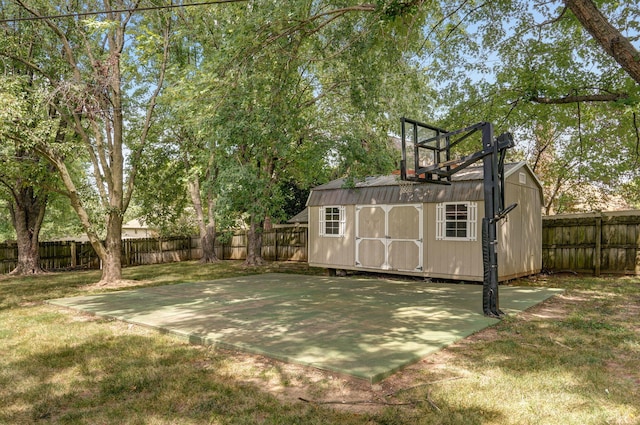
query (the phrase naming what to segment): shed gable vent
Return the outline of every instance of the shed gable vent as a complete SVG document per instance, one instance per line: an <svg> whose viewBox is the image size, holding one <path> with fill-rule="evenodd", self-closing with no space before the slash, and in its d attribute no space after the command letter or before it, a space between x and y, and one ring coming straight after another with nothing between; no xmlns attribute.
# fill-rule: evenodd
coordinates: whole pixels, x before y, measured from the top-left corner
<svg viewBox="0 0 640 425"><path fill-rule="evenodd" d="M527 183L527 179L526 174L527 173L521 172L519 174L519 183L524 185L525 184Z"/></svg>

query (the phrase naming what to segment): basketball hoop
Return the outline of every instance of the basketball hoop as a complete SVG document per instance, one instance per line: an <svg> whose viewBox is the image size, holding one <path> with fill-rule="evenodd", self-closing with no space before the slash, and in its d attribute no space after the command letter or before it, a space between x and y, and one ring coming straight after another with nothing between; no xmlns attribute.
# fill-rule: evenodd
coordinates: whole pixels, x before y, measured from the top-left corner
<svg viewBox="0 0 640 425"><path fill-rule="evenodd" d="M414 191L414 182L404 180L400 180L399 183L399 191L400 195L408 194L412 194Z"/></svg>

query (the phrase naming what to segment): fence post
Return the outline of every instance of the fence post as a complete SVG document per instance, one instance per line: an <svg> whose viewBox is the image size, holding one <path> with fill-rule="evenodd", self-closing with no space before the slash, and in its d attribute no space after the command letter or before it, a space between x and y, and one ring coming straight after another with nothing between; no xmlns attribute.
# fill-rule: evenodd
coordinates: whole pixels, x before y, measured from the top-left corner
<svg viewBox="0 0 640 425"><path fill-rule="evenodd" d="M595 225L595 238L594 267L594 276L599 277L601 273L601 264L602 250L601 246L602 240L602 213L596 218Z"/></svg>
<svg viewBox="0 0 640 425"><path fill-rule="evenodd" d="M71 266L71 268L76 268L77 266L77 250L76 243L75 241L71 241L70 246Z"/></svg>

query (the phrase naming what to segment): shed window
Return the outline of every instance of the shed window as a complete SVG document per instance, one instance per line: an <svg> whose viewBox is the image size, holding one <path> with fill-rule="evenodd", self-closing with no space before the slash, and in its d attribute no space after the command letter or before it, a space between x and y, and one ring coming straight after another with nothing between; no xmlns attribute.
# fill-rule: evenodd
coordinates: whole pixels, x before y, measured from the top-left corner
<svg viewBox="0 0 640 425"><path fill-rule="evenodd" d="M477 240L477 203L473 202L465 202L461 203L441 203L436 205L436 240L454 240L473 241Z"/></svg>
<svg viewBox="0 0 640 425"><path fill-rule="evenodd" d="M343 236L345 229L345 210L344 206L326 206L321 208L320 217L320 236Z"/></svg>

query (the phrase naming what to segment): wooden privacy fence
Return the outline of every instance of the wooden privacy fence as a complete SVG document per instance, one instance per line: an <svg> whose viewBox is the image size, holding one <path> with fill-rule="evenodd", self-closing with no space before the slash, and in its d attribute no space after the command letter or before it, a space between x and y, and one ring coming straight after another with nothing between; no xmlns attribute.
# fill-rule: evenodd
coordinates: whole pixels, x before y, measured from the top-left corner
<svg viewBox="0 0 640 425"><path fill-rule="evenodd" d="M262 233L262 255L265 260L272 261L290 261L305 262L308 260L307 251L307 228L299 226L289 226L285 227L277 227ZM217 240L215 247L218 258L223 259L231 259L238 260L246 258L247 250L247 231L235 232L228 242L220 244ZM198 255L201 256L201 250Z"/></svg>
<svg viewBox="0 0 640 425"><path fill-rule="evenodd" d="M592 272L597 276L603 273L640 274L640 211L625 211L582 214L560 215L543 217L543 228L542 246L543 268L554 271Z"/></svg>
<svg viewBox="0 0 640 425"><path fill-rule="evenodd" d="M60 270L76 268L99 268L99 259L88 242L60 241L55 242L40 242L39 246L40 262L41 266L46 270ZM18 251L17 244L15 243L4 243L0 244L0 274L7 274L17 266Z"/></svg>
<svg viewBox="0 0 640 425"><path fill-rule="evenodd" d="M123 266L152 264L199 259L202 255L201 240L196 235L187 237L128 239L123 240L122 262ZM57 242L40 242L40 259L43 269L51 271L80 268L91 269L100 269L100 262L89 242L57 241ZM264 232L262 252L263 258L270 261L307 261L307 228L296 226L275 228ZM219 259L246 259L247 239L245 230L234 233L227 243L216 242L215 249ZM13 243L2 243L0 247L0 274L9 273L17 265L17 245Z"/></svg>

